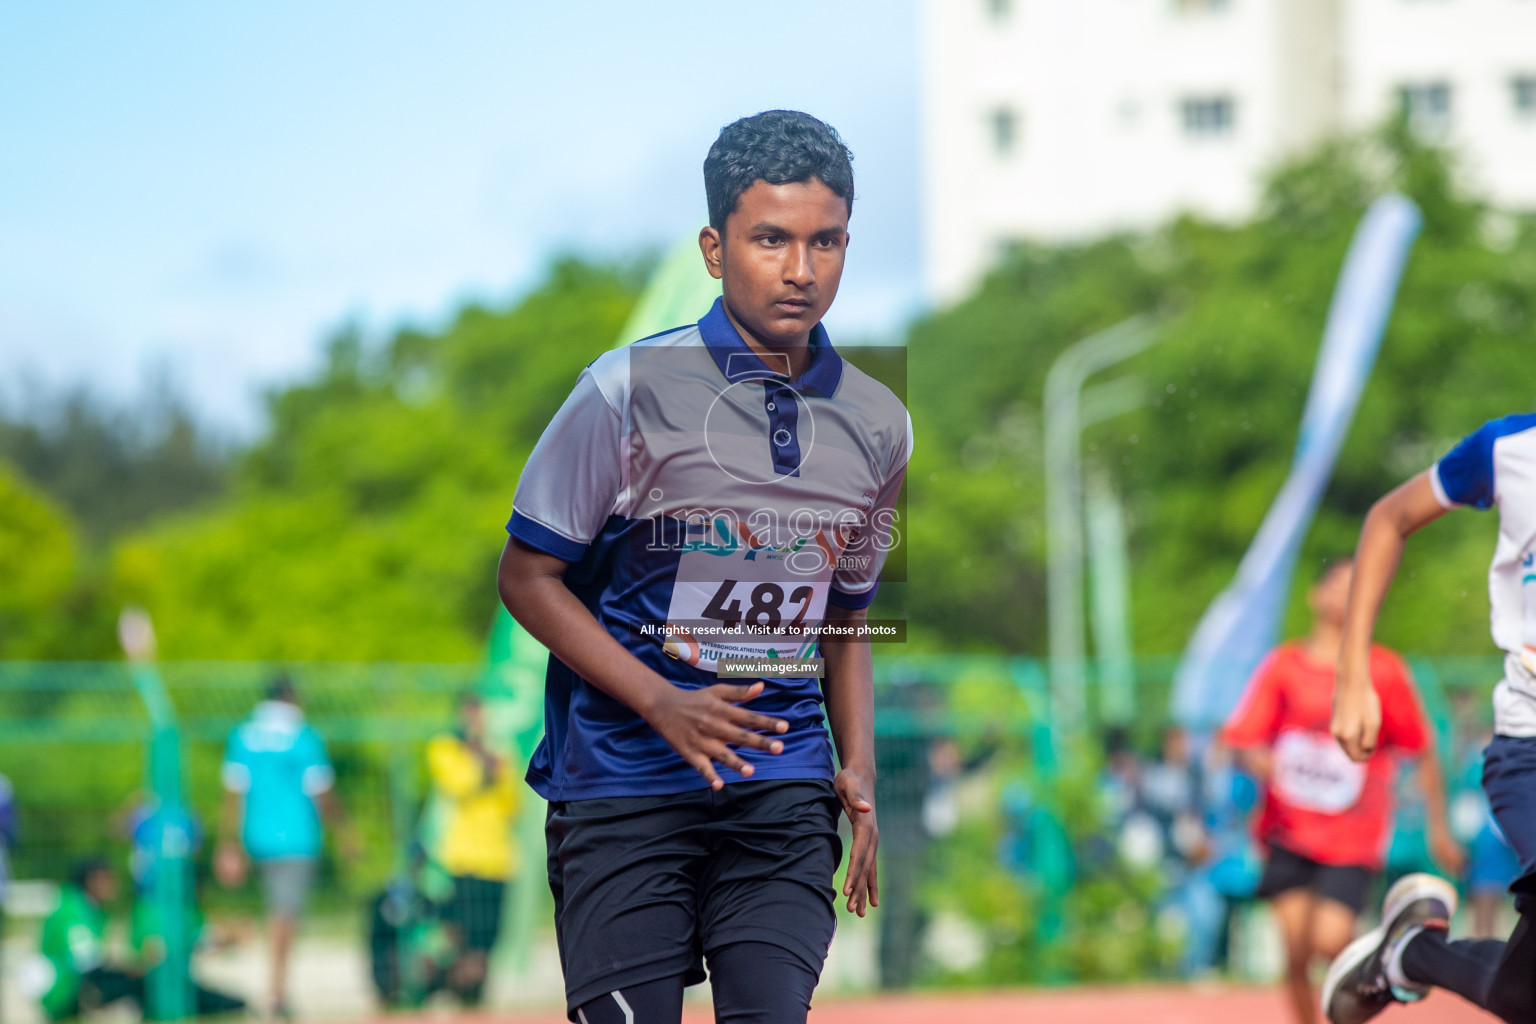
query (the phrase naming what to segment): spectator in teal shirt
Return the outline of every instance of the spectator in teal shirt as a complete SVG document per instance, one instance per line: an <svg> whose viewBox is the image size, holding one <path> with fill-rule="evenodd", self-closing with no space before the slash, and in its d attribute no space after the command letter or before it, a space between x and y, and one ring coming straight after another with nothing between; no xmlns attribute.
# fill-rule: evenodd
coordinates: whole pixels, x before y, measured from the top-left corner
<svg viewBox="0 0 1536 1024"><path fill-rule="evenodd" d="M333 793L334 773L322 739L305 720L295 687L286 675L279 675L269 686L266 699L230 735L222 771L226 797L215 867L221 884L242 885L250 865L254 865L262 883L271 948L270 1008L273 1015L284 1019L291 1015L286 998L287 965L297 927L316 875L323 842L323 818L345 830L341 808Z"/></svg>

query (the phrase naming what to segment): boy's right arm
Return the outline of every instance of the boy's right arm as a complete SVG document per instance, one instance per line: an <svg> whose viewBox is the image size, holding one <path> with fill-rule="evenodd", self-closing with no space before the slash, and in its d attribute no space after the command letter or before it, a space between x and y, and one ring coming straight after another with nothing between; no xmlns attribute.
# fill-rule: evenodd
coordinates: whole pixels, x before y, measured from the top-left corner
<svg viewBox="0 0 1536 1024"><path fill-rule="evenodd" d="M1332 733L1353 761L1366 761L1375 750L1381 726L1381 706L1370 676L1370 648L1380 606L1401 559L1405 538L1449 511L1436 494L1430 470L1417 475L1376 502L1366 516L1357 548L1345 620L1335 689Z"/></svg>
<svg viewBox="0 0 1536 1024"><path fill-rule="evenodd" d="M1220 731L1218 738L1220 743L1232 752L1235 761L1242 769L1267 786L1272 773L1272 747L1280 725L1281 705L1281 692L1278 667L1281 654L1278 650L1270 653L1255 670L1239 702Z"/></svg>
<svg viewBox="0 0 1536 1024"><path fill-rule="evenodd" d="M236 887L243 884L248 870L248 859L241 840L241 831L244 807L244 793L231 788L226 788L220 816L220 836L214 859L214 872L220 884L226 887Z"/></svg>
<svg viewBox="0 0 1536 1024"><path fill-rule="evenodd" d="M764 733L785 733L789 723L738 706L762 693L763 682L741 685L718 684L695 690L682 689L644 665L607 632L563 582L568 563L509 537L498 570L498 590L509 613L574 672L638 714L717 790L725 785L713 766L717 762L749 778L754 769L731 748L745 746L777 754L783 751L783 743Z"/></svg>
<svg viewBox="0 0 1536 1024"><path fill-rule="evenodd" d="M1273 772L1273 757L1271 749L1267 747L1240 747L1233 750L1234 759L1242 769L1262 784L1269 785Z"/></svg>

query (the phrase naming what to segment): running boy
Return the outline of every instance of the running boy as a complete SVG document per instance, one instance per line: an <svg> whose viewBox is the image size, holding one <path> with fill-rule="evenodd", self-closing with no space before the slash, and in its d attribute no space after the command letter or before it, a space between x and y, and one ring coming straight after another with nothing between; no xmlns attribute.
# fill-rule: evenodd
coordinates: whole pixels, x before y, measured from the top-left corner
<svg viewBox="0 0 1536 1024"><path fill-rule="evenodd" d="M1350 761L1329 733L1335 673L1353 566L1349 558L1329 562L1307 594L1314 621L1306 639L1282 644L1261 664L1221 737L1241 762L1265 787L1257 834L1267 853L1257 895L1270 901L1282 933L1286 958L1285 984L1298 1024L1313 1024L1319 1015L1311 975L1314 958L1333 959L1351 939L1373 875L1382 868L1392 817L1392 788L1398 754L1416 758L1427 810L1431 848L1439 861L1456 871L1463 857L1448 830L1443 780L1433 748L1433 738L1405 663L1393 652L1378 646L1370 651L1370 679L1388 712L1377 753L1365 766Z"/></svg>
<svg viewBox="0 0 1536 1024"><path fill-rule="evenodd" d="M1483 784L1498 823L1520 860L1522 874L1511 886L1521 918L1509 940L1449 941L1447 925L1456 907L1456 893L1449 883L1429 875L1408 875L1387 893L1381 927L1353 942L1335 961L1323 986L1323 1006L1332 1024L1360 1024L1392 1003L1420 1000L1433 985L1447 988L1512 1024L1536 1023L1536 589L1536 473L1536 413L1491 421L1462 441L1437 463L1377 501L1366 517L1357 551L1357 571L1347 611L1338 673L1332 731L1351 758L1359 762L1371 756L1380 739L1384 708L1370 682L1368 651L1380 605L1397 567L1407 537L1455 507L1499 508L1499 535L1489 574L1493 641L1506 652L1504 677L1494 689L1495 734L1486 751Z"/></svg>
<svg viewBox="0 0 1536 1024"><path fill-rule="evenodd" d="M890 391L839 357L820 322L835 297L847 249L853 185L849 153L833 129L803 113L770 110L723 128L704 164L710 224L700 231L701 255L724 293L702 320L602 355L587 368L537 444L519 481L498 583L506 608L552 651L546 683L546 735L530 762L527 780L548 801L547 859L571 1020L589 1024L679 1021L684 986L702 981L707 960L718 1021L803 1022L834 932L839 808L851 818L853 841L842 891L852 912L876 904L872 666L867 641L855 635L876 592L911 444L910 419ZM732 683L718 678L736 660L803 659L815 646L804 630L823 622L835 632L822 637L825 679L797 666ZM825 720L841 767L835 774Z"/></svg>

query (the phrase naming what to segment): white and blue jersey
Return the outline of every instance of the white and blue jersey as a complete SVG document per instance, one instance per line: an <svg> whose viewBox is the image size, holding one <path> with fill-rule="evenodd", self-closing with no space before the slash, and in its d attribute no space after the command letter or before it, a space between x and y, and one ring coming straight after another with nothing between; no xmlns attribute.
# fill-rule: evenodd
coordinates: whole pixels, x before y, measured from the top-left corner
<svg viewBox="0 0 1536 1024"><path fill-rule="evenodd" d="M1445 508L1467 506L1483 510L1498 506L1500 531L1489 573L1492 639L1506 653L1505 676L1494 691L1495 729L1497 734L1519 737L1536 736L1536 412L1492 420L1460 442L1433 467L1429 476L1437 498Z"/></svg>
<svg viewBox="0 0 1536 1024"><path fill-rule="evenodd" d="M793 658L810 656L827 605L864 608L873 600L888 551L898 538L896 503L911 449L911 418L890 390L837 355L820 324L812 331L810 363L796 380L745 345L718 301L698 324L661 334L605 354L588 366L538 442L519 481L508 531L517 541L570 563L564 581L608 632L646 665L682 688L714 685L721 657ZM639 715L581 678L552 655L546 681L546 735L530 761L527 781L548 800L678 793L708 785ZM788 720L781 755L741 749L759 779L832 778L832 760L817 678L769 679L752 709ZM721 767L727 783L741 777Z"/></svg>

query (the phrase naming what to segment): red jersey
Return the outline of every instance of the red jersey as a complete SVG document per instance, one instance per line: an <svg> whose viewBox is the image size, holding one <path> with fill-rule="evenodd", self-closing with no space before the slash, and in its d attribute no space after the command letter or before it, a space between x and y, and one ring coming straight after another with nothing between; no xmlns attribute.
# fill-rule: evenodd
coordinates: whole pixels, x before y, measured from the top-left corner
<svg viewBox="0 0 1536 1024"><path fill-rule="evenodd" d="M1372 647L1369 672L1383 710L1377 752L1363 765L1350 760L1330 733L1335 666L1313 660L1300 642L1278 646L1257 669L1241 701L1221 733L1223 741L1234 748L1269 747L1273 766L1256 829L1259 838L1321 863L1381 868L1392 814L1391 789L1398 753L1421 754L1429 748L1432 736L1405 663L1386 648Z"/></svg>

